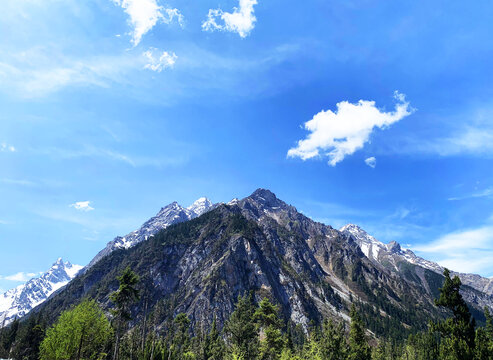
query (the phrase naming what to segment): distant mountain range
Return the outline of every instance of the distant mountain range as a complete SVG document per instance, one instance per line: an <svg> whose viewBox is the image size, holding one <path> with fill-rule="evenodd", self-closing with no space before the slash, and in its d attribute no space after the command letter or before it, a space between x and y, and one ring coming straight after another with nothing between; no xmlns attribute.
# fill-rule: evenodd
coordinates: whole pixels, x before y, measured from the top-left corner
<svg viewBox="0 0 493 360"><path fill-rule="evenodd" d="M46 300L49 296L72 280L83 267L79 265L74 265L69 262L64 262L60 257L50 268L50 269L38 277L34 278L23 284L0 295L0 327L7 325L16 318L21 318L34 308Z"/></svg>
<svg viewBox="0 0 493 360"><path fill-rule="evenodd" d="M146 307L161 314L157 327L179 312L186 312L194 326L210 326L214 314L220 326L231 312L238 295L253 290L258 299L267 295L280 305L284 318L307 328L309 323L327 317L346 319L350 305L354 303L363 310L372 331L401 331L425 324L431 319L443 316L433 304L443 280L443 269L440 265L422 258L395 242L384 245L355 224L349 224L338 230L308 218L267 190L259 189L250 196L240 200L234 199L226 204L214 204L206 198L201 198L188 207L183 207L174 202L163 208L137 230L109 242L71 282L35 309L52 317L85 296L93 297L108 310L111 306L108 295L118 287L115 278L126 266L130 266L141 278L142 289L146 294ZM462 293L475 315L479 317L484 306L493 307L493 280L470 274L459 274L464 284ZM25 314L73 278L67 273L63 284L51 287L45 298L37 297L29 307L22 307L21 296L13 297L13 289L0 297L0 311L4 312L3 299L11 299L8 307L18 309L16 313L10 312L6 320ZM144 305L142 300L134 308L137 319ZM34 298L25 284L24 298Z"/></svg>

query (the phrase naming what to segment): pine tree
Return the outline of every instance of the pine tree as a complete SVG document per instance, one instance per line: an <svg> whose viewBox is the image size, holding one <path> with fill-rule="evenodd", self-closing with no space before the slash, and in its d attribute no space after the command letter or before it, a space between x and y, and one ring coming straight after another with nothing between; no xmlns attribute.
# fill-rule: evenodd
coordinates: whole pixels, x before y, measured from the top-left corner
<svg viewBox="0 0 493 360"><path fill-rule="evenodd" d="M39 348L45 334L45 325L40 316L33 316L35 315L29 317L20 331L15 341L12 351L12 358L16 359L31 360L38 360L39 356Z"/></svg>
<svg viewBox="0 0 493 360"><path fill-rule="evenodd" d="M133 302L139 299L139 290L134 286L139 282L139 278L128 266L117 278L119 282L119 289L110 295L110 300L116 305L112 312L115 317L116 327L115 333L116 337L113 356L113 360L118 360L120 341L122 333L128 321L132 319L130 309Z"/></svg>
<svg viewBox="0 0 493 360"><path fill-rule="evenodd" d="M19 327L19 321L17 318L2 332L2 336L0 340L0 346L5 354L0 354L5 357L8 358L11 356L12 347L17 336L18 331Z"/></svg>
<svg viewBox="0 0 493 360"><path fill-rule="evenodd" d="M493 321L489 309L485 306L484 312L486 323L485 328L479 328L476 330L475 347L475 360L489 360L493 359Z"/></svg>
<svg viewBox="0 0 493 360"><path fill-rule="evenodd" d="M204 358L207 360L221 360L224 358L225 350L225 345L223 340L217 328L216 316L214 317L210 332L206 337L204 345Z"/></svg>
<svg viewBox="0 0 493 360"><path fill-rule="evenodd" d="M349 337L349 343L348 360L371 360L371 351L366 339L365 332L362 321L353 303L350 311L351 323Z"/></svg>
<svg viewBox="0 0 493 360"><path fill-rule="evenodd" d="M225 325L225 332L229 340L230 346L230 352L232 355L245 360L251 360L256 359L258 352L259 344L258 333L258 329L254 321L253 316L255 312L255 308L253 300L253 294L251 293L242 297L238 297L236 308Z"/></svg>
<svg viewBox="0 0 493 360"><path fill-rule="evenodd" d="M268 298L263 298L260 303L254 314L254 319L262 335L262 339L260 343L260 359L267 360L273 360L278 359L283 348L284 348L285 342L283 335L281 331L282 326L282 322L279 316L279 311L277 306L271 303Z"/></svg>
<svg viewBox="0 0 493 360"><path fill-rule="evenodd" d="M460 293L461 281L457 275L451 280L449 269L444 269L445 282L440 290L440 296L435 302L437 306L444 307L452 312L452 317L444 321L433 324L433 329L441 334L442 338L440 349L441 356L447 359L455 360L473 360L475 344L475 321L472 317L467 306Z"/></svg>
<svg viewBox="0 0 493 360"><path fill-rule="evenodd" d="M324 322L321 335L320 342L320 351L324 360L342 360L346 358L347 352L347 345L346 343L344 326L341 322L337 327L332 320Z"/></svg>

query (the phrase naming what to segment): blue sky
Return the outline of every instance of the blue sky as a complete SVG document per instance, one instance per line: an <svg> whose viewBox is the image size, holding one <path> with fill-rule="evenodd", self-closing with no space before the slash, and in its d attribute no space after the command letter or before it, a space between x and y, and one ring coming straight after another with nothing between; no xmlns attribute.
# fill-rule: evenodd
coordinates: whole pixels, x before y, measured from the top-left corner
<svg viewBox="0 0 493 360"><path fill-rule="evenodd" d="M268 188L312 218L336 227L356 222L384 243L395 239L426 257L457 270L493 276L493 136L492 25L493 5L488 1L320 1L296 2L253 0L167 0L3 0L0 5L0 236L1 247L0 288L5 290L19 284L22 278L46 269L60 256L74 263L85 264L111 239L135 229L165 205L175 200L186 206L202 195L218 202L248 195L259 187Z"/></svg>

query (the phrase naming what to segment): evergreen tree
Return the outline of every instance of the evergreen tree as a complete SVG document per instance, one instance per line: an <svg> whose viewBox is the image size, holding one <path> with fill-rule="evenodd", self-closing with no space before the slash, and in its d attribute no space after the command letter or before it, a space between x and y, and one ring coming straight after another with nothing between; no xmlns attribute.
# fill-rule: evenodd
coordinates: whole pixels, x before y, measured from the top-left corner
<svg viewBox="0 0 493 360"><path fill-rule="evenodd" d="M4 356L8 359L10 357L12 348L18 332L19 326L19 321L17 318L2 332L2 336L0 340L0 344L3 352L2 356Z"/></svg>
<svg viewBox="0 0 493 360"><path fill-rule="evenodd" d="M344 325L341 323L336 326L331 319L324 322L321 335L320 342L320 350L323 360L341 360L346 359L347 351L347 345L345 337L345 332Z"/></svg>
<svg viewBox="0 0 493 360"><path fill-rule="evenodd" d="M475 344L475 321L472 317L467 306L460 293L461 281L457 275L451 280L449 269L444 269L445 282L440 290L440 296L435 302L437 306L443 307L452 312L452 317L440 322L433 324L433 329L441 334L442 338L440 346L440 354L444 359L459 360L473 360Z"/></svg>
<svg viewBox="0 0 493 360"><path fill-rule="evenodd" d="M351 322L349 338L348 360L371 360L371 351L366 339L365 332L362 321L353 303L350 312Z"/></svg>
<svg viewBox="0 0 493 360"><path fill-rule="evenodd" d="M45 329L45 325L39 316L30 316L19 333L12 349L12 358L26 360L38 360L39 356L39 347L44 337Z"/></svg>
<svg viewBox="0 0 493 360"><path fill-rule="evenodd" d="M139 282L139 278L128 266L117 278L119 282L119 289L110 295L110 299L115 305L115 309L112 310L113 315L115 316L116 328L115 334L116 336L115 344L113 356L113 360L118 360L120 342L121 336L128 321L132 319L130 309L133 302L139 299L139 290L134 286Z"/></svg>
<svg viewBox="0 0 493 360"><path fill-rule="evenodd" d="M253 294L251 293L242 297L238 297L236 308L225 325L225 332L228 338L230 345L230 352L233 357L241 358L245 360L255 360L258 353L259 344L258 333L258 329L254 321L255 306L253 300Z"/></svg>
<svg viewBox="0 0 493 360"><path fill-rule="evenodd" d="M224 358L225 350L225 345L223 340L217 328L216 316L214 317L210 332L206 337L204 348L204 358L207 360L221 360Z"/></svg>
<svg viewBox="0 0 493 360"><path fill-rule="evenodd" d="M489 360L493 359L493 323L491 315L488 308L485 306L484 313L486 321L486 326L483 328L479 328L476 330L475 347L475 360Z"/></svg>
<svg viewBox="0 0 493 360"><path fill-rule="evenodd" d="M279 311L277 306L271 303L268 298L263 298L259 304L254 314L254 319L260 331L261 331L262 339L260 343L260 359L267 360L273 360L278 359L285 344L285 340L281 331L282 326L282 322L279 316Z"/></svg>
<svg viewBox="0 0 493 360"><path fill-rule="evenodd" d="M189 331L190 321L186 314L180 312L175 318L173 322L173 335L171 345L170 344L171 359L181 359L186 357L184 356L189 356L190 346L191 341Z"/></svg>
<svg viewBox="0 0 493 360"><path fill-rule="evenodd" d="M98 306L94 301L84 300L81 304L70 310L63 312L56 323L47 331L46 336L42 342L40 348L40 356L41 360L89 359L97 359L105 355L104 350L111 335L111 328L109 322L106 317Z"/></svg>

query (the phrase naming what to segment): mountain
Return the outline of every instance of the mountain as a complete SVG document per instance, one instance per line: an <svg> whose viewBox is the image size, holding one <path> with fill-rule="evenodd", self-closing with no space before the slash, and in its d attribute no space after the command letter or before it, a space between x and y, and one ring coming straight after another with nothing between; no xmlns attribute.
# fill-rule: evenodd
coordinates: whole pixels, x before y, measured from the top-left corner
<svg viewBox="0 0 493 360"><path fill-rule="evenodd" d="M353 224L347 224L339 230L343 233L352 236L363 252L369 259L383 266L391 271L398 273L410 281L421 283L426 290L431 294L434 287L431 283L433 276L425 271L430 271L439 275L443 274L444 268L437 263L421 258L408 249L402 249L399 243L393 241L387 244L383 244L357 225ZM463 296L469 303L481 308L485 306L493 307L493 279L484 278L478 275L461 273L451 271L451 276L457 275L461 280L463 286L461 291Z"/></svg>
<svg viewBox="0 0 493 360"><path fill-rule="evenodd" d="M153 326L157 329L165 329L171 318L182 311L188 315L194 329L209 327L216 316L218 326L222 326L233 310L238 296L253 290L257 301L266 296L280 305L283 318L306 329L312 321L316 323L327 317L347 320L350 307L353 302L359 308L369 329L377 335L404 336L412 329L424 328L428 321L443 315L434 305L432 293L424 290L422 284L407 280L398 273L390 270L366 257L354 237L308 218L267 190L259 189L246 198L218 205L189 221L179 221L156 233L149 232L143 237L144 231L163 219L163 210L140 229L126 237L141 235L139 242L133 246L116 248L100 259L69 283L65 288L35 309L54 320L59 313L86 296L96 299L107 311L113 306L108 296L119 287L116 278L128 265L140 276L141 298L132 309L134 317L133 326L137 325L146 313L152 315ZM178 215L187 213L175 203L165 208ZM436 273L435 292L444 279Z"/></svg>
<svg viewBox="0 0 493 360"><path fill-rule="evenodd" d="M74 265L69 262L64 262L60 257L50 268L50 269L38 277L31 279L25 283L0 295L0 328L13 321L15 318L19 318L25 315L32 309L44 301L57 290L64 286L77 275L82 266L78 265Z"/></svg>
<svg viewBox="0 0 493 360"><path fill-rule="evenodd" d="M188 207L184 208L176 202L174 202L164 207L153 217L144 223L139 229L132 232L123 237L119 236L107 244L105 248L98 253L90 262L87 266L84 271L86 271L104 257L117 249L127 249L141 242L146 240L151 236L171 225L193 219L212 209L215 205L207 198L201 197Z"/></svg>

